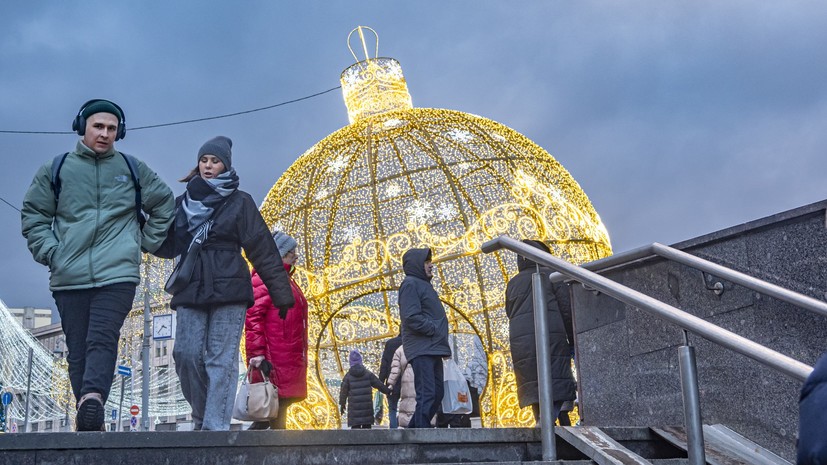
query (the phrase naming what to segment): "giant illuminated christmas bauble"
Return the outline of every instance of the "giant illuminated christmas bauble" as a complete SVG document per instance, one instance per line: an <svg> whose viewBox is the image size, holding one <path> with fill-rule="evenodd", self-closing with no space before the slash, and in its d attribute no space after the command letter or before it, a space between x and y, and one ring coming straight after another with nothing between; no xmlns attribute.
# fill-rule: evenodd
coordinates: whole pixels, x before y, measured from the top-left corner
<svg viewBox="0 0 827 465"><path fill-rule="evenodd" d="M302 154L277 181L262 204L262 214L273 228L285 231L298 240L301 258L296 276L309 301L311 316L310 334L311 396L291 410L291 421L305 428L338 428L338 384L348 368L347 355L354 348L363 353L366 366L377 373L384 341L398 332L397 289L404 277L400 257L411 247L431 247L436 268L433 284L444 302L461 353L469 347L470 338L479 337L487 355L488 378L482 398L482 415L485 426L514 426L534 423L529 410L519 410L509 350L507 319L503 310L506 282L516 273L516 256L511 252L481 253L480 244L501 234L545 241L555 255L577 264L611 255L608 233L581 187L550 154L516 131L487 118L452 110L413 108L399 62L390 58L367 58L344 70L340 79L351 124L329 135Z"/></svg>

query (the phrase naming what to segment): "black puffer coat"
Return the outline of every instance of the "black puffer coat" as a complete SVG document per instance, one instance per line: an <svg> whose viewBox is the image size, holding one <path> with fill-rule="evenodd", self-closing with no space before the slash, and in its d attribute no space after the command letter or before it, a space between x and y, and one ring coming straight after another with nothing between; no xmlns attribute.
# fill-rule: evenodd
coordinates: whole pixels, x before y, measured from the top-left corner
<svg viewBox="0 0 827 465"><path fill-rule="evenodd" d="M406 356L410 360L422 355L443 357L452 355L448 340L448 322L445 310L437 293L430 281L431 277L425 276L424 263L429 260L432 252L428 249L410 249L403 256L403 269L406 275L399 288L398 299L399 310L401 319L403 343Z"/></svg>
<svg viewBox="0 0 827 465"><path fill-rule="evenodd" d="M827 464L827 417L827 366L827 355L825 353L815 365L814 370L807 379L802 389L799 403L800 419L797 459L797 465L812 465Z"/></svg>
<svg viewBox="0 0 827 465"><path fill-rule="evenodd" d="M518 274L508 282L506 293L506 313L509 319L510 347L515 373L518 392L519 406L525 407L539 402L536 346L534 322L534 311L532 291L532 275L536 270L535 262L518 256ZM564 323L552 285L548 281L548 276L552 273L551 269L541 266L539 271L545 279L545 287L548 325L549 329L549 352L551 359L552 393L554 401L574 400L576 396L576 386L571 370L570 359L570 348ZM535 241L524 241L537 248Z"/></svg>
<svg viewBox="0 0 827 465"><path fill-rule="evenodd" d="M227 198L225 206L219 206L207 239L198 256L190 284L171 299L170 307L196 307L236 303L251 307L254 303L250 271L241 253L242 248L264 282L276 307L293 307L294 300L289 277L284 267L272 236L250 195L245 192L238 190ZM174 222L164 242L155 255L164 258L175 258L187 249L192 238L187 231L176 230ZM176 198L176 212L180 209L183 195Z"/></svg>
<svg viewBox="0 0 827 465"><path fill-rule="evenodd" d="M390 391L378 378L362 364L353 365L342 380L339 403L342 410L348 404L348 426L365 425L372 425L374 421L373 398L373 387L388 395Z"/></svg>

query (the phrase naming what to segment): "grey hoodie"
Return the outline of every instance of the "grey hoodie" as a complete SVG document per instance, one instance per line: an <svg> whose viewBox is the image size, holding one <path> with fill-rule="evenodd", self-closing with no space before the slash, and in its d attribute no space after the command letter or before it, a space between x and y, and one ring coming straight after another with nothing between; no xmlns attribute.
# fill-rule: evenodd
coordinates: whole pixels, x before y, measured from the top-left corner
<svg viewBox="0 0 827 465"><path fill-rule="evenodd" d="M403 269L406 275L399 288L398 300L402 327L402 333L404 350L408 360L412 360L418 356L422 355L443 357L452 355L448 341L448 323L446 313L437 293L430 282L431 278L425 275L424 265L431 257L431 249L410 249L403 256Z"/></svg>

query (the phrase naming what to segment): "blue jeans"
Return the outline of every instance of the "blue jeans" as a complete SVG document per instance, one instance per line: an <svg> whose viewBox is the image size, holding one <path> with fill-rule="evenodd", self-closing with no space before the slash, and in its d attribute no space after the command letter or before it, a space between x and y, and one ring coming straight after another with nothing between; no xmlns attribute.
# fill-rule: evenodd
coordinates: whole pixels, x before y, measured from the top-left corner
<svg viewBox="0 0 827 465"><path fill-rule="evenodd" d="M416 396L416 405L409 428L432 428L431 420L440 408L444 392L444 385L442 357L438 356L420 355L410 361L414 374L414 381Z"/></svg>
<svg viewBox="0 0 827 465"><path fill-rule="evenodd" d="M126 317L131 310L136 288L135 283L117 283L101 287L75 290L54 291L53 296L61 318L61 323L68 351L67 359L70 382L76 400L89 393L100 393L104 404L108 398L113 380L118 353L118 344L121 329Z"/></svg>
<svg viewBox="0 0 827 465"><path fill-rule="evenodd" d="M173 353L177 374L181 382L182 393L191 406L194 430L229 430L232 416L232 410L238 384L239 370L239 344L246 313L246 306L239 304L228 304L211 307L197 308L177 307L176 338Z"/></svg>

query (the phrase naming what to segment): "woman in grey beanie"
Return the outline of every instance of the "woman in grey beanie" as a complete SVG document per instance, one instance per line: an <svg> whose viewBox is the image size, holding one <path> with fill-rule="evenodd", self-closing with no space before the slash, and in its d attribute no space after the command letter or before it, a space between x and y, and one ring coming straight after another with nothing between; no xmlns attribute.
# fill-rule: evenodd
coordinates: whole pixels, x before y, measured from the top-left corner
<svg viewBox="0 0 827 465"><path fill-rule="evenodd" d="M294 299L289 278L268 228L251 196L240 190L238 177L232 166L232 141L223 135L205 142L198 152L197 165L182 181L187 183L185 193L176 199L175 220L164 243L156 254L165 258L186 257L195 236L203 239L191 277L185 287L173 293L170 305L177 313L176 341L173 355L183 394L191 407L194 430L229 430L238 377L237 355L247 308L254 304L250 272L241 250L257 269L257 275L266 285L266 291L274 306L287 310L294 305Z"/></svg>

